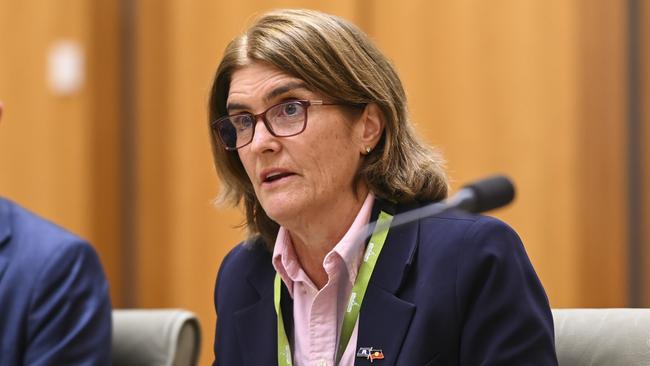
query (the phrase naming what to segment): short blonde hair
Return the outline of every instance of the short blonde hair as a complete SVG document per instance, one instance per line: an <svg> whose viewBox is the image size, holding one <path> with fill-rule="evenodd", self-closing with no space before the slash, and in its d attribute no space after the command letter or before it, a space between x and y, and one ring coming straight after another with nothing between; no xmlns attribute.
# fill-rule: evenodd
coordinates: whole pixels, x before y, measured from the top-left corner
<svg viewBox="0 0 650 366"><path fill-rule="evenodd" d="M398 203L417 201L439 201L447 196L448 182L442 157L418 138L408 117L406 97L401 81L391 63L376 47L364 32L346 20L335 16L311 10L284 9L272 11L261 16L242 34L230 42L219 65L213 82L209 104L209 119L213 121L227 114L226 106L231 78L234 71L253 62L262 62L273 66L289 75L303 80L310 87L334 101L357 104L375 103L380 109L385 119L385 128L379 143L372 152L365 157L356 179L363 179L371 191L378 197ZM212 146L215 165L222 182L219 201L239 205L243 199L246 216L245 224L251 236L262 235L269 250L273 247L279 227L264 211L236 151L226 151L216 136L212 136Z"/></svg>

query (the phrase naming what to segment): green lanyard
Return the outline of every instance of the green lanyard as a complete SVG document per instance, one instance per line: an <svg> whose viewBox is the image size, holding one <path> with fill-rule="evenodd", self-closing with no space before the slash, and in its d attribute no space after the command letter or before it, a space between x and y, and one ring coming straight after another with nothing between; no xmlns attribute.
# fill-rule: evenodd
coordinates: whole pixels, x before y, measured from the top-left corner
<svg viewBox="0 0 650 366"><path fill-rule="evenodd" d="M338 364L347 346L358 318L360 309L373 271L386 239L389 226L394 216L381 211L380 215L369 243L364 254L362 262L356 279L350 297L343 321L339 342L339 346L337 351L336 364ZM292 355L286 332L284 326L282 312L280 308L281 288L281 279L280 275L276 273L274 285L274 303L277 316L278 332L278 366L288 366L292 365ZM376 228L384 228L379 230Z"/></svg>

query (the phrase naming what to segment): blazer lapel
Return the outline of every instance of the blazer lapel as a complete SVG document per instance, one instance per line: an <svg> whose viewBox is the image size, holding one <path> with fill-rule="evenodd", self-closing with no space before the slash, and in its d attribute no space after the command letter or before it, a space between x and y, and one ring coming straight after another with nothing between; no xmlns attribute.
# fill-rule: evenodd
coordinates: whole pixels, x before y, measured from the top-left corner
<svg viewBox="0 0 650 366"><path fill-rule="evenodd" d="M253 286L260 296L260 300L252 305L235 313L238 340L240 345L240 351L244 360L244 365L256 366L261 365L276 364L277 356L277 317L275 313L273 301L273 289L274 269L270 264L261 268L254 268L248 277L249 283Z"/></svg>
<svg viewBox="0 0 650 366"><path fill-rule="evenodd" d="M399 298L397 294L403 283L414 257L417 247L417 237L419 224L416 222L395 228L391 228L370 281L360 312L359 321L359 329L357 341L357 351L362 347L371 347L375 349L381 349L384 357L378 365L395 365L405 337L410 326L415 309L415 305ZM371 360L361 357L355 359L355 366L369 365Z"/></svg>
<svg viewBox="0 0 650 366"><path fill-rule="evenodd" d="M12 222L10 212L10 203L4 199L0 197L0 282L9 263L9 259L6 257L6 253L3 253L3 249L5 245L7 245L11 237L11 224Z"/></svg>

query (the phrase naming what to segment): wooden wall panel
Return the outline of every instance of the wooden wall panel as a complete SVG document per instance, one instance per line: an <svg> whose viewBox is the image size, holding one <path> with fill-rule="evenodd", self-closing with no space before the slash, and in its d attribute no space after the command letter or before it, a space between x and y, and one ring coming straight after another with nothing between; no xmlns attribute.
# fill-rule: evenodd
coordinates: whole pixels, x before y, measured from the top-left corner
<svg viewBox="0 0 650 366"><path fill-rule="evenodd" d="M628 305L627 266L628 244L627 225L628 221L627 190L627 101L628 88L626 67L627 63L627 41L626 2L596 1L586 0L579 2L578 35L576 47L579 53L578 66L578 94L579 112L576 122L578 133L573 143L577 149L576 183L571 188L572 194L576 199L577 229L579 255L573 265L579 268L577 295L580 304L586 306L619 307Z"/></svg>
<svg viewBox="0 0 650 366"><path fill-rule="evenodd" d="M578 306L595 305L593 301L579 293L582 243L579 229L583 207L579 207L576 187L583 181L578 171L582 153L578 144L582 126L580 103L583 85L578 77L581 59L579 44L579 9L573 4L562 1L530 2L517 1L433 3L414 1L400 4L384 2L375 7L375 19L370 30L386 53L392 57L400 71L409 92L414 120L430 143L441 148L448 160L450 173L455 185L494 172L504 172L512 176L518 187L518 196L514 205L497 213L516 228L522 237L554 306ZM383 27L389 22L402 26ZM618 256L607 260L617 261L623 259Z"/></svg>
<svg viewBox="0 0 650 366"><path fill-rule="evenodd" d="M88 94L85 88L67 97L54 95L47 85L47 54L54 42L63 39L74 41L85 47L88 27L83 1L68 0L55 5L52 1L36 7L34 3L6 1L1 2L0 18L3 55L0 67L3 75L0 81L0 95L5 101L6 112L2 124L2 178L3 192L37 211L86 236L91 234L88 228L89 209L86 199L89 193L88 174L89 159L87 138L90 126L85 119Z"/></svg>
<svg viewBox="0 0 650 366"><path fill-rule="evenodd" d="M0 60L0 98L5 104L5 114L0 125L0 193L91 241L98 251L110 281L113 302L119 304L121 289L120 247L117 239L120 228L117 222L120 198L115 183L119 174L116 156L119 152L116 134L118 117L116 85L119 79L115 67L118 55L117 40L114 35L117 21L116 6L105 2L97 3L81 0L39 1L22 1L0 0L0 42L2 49ZM67 94L56 94L48 85L47 58L52 46L60 40L75 42L81 49L85 60L83 73L85 78L80 89Z"/></svg>
<svg viewBox="0 0 650 366"><path fill-rule="evenodd" d="M123 162L125 151L121 133L124 126L122 122L124 112L120 94L122 90L123 74L120 61L122 54L121 39L122 25L120 21L120 10L118 1L89 1L85 14L89 19L88 50L88 71L87 88L89 92L85 121L90 127L88 139L88 180L91 190L88 200L89 208L89 228L93 244L98 250L110 283L113 306L120 307L125 301L124 292L129 281L126 277L123 236L124 225L122 218L125 199L123 181Z"/></svg>
<svg viewBox="0 0 650 366"><path fill-rule="evenodd" d="M137 2L134 40L134 58L132 62L135 90L134 112L135 118L134 135L135 147L135 180L130 183L135 184L134 221L134 248L130 248L137 268L136 277L131 279L131 285L135 285L133 296L135 304L142 307L165 306L167 298L165 289L168 285L169 269L168 253L169 249L167 239L172 223L169 218L170 213L166 205L170 195L169 176L175 172L169 172L164 169L171 153L167 148L172 142L167 115L170 101L169 93L173 86L169 85L167 68L169 61L167 21L167 2L161 1L156 3L143 1Z"/></svg>

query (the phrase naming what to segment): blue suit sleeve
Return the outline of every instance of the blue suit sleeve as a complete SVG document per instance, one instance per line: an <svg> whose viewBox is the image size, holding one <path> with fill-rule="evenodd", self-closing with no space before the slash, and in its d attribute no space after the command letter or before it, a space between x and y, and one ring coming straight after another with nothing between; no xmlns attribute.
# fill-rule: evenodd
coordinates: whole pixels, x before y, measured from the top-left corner
<svg viewBox="0 0 650 366"><path fill-rule="evenodd" d="M38 280L30 301L27 348L24 357L25 364L34 365L110 365L111 329L112 325L111 308L107 282L97 255L90 245L80 242L64 246L53 255L42 268L33 268L39 272Z"/></svg>
<svg viewBox="0 0 650 366"><path fill-rule="evenodd" d="M557 365L554 346L553 320L547 298L542 286L526 254L520 239L512 229L498 220L487 218L483 218L475 222L465 237L467 250L464 254L459 265L457 295L460 314L463 320L463 325L460 348L461 365Z"/></svg>

